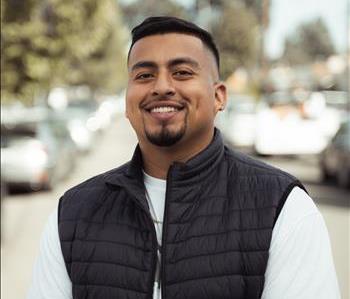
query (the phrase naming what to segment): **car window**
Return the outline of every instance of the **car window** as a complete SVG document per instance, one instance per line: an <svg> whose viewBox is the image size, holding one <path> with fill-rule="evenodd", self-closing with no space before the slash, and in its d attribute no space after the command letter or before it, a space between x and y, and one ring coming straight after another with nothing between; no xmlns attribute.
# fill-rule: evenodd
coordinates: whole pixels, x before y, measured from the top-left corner
<svg viewBox="0 0 350 299"><path fill-rule="evenodd" d="M96 102L92 100L73 100L71 101L70 101L67 108L70 109L77 110L81 110L89 112L96 110L98 106Z"/></svg>
<svg viewBox="0 0 350 299"><path fill-rule="evenodd" d="M348 149L350 146L350 122L347 122L342 124L334 138L334 143L341 146L346 146Z"/></svg>
<svg viewBox="0 0 350 299"><path fill-rule="evenodd" d="M1 130L1 148L4 148L14 146L18 146L23 144L30 140L32 140L36 135L36 131L32 129L34 128L24 127L16 127L10 128L2 127Z"/></svg>

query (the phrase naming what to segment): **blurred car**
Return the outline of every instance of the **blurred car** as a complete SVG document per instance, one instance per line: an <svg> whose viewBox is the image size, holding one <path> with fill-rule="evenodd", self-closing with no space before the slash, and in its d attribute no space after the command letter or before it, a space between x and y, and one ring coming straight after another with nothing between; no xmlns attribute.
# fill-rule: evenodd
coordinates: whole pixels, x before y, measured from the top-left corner
<svg viewBox="0 0 350 299"><path fill-rule="evenodd" d="M112 95L101 97L102 99L100 103L99 107L96 113L96 117L98 118L102 128L105 129L110 126L117 117L125 112L125 98L124 100L125 93L121 93L120 95Z"/></svg>
<svg viewBox="0 0 350 299"><path fill-rule="evenodd" d="M4 229L5 221L3 221L4 217L4 212L5 208L3 203L8 194L8 190L6 182L4 181L2 177L0 178L1 190L0 188L1 194L0 198L1 202L1 209L0 214L1 228L0 237L2 243L3 241Z"/></svg>
<svg viewBox="0 0 350 299"><path fill-rule="evenodd" d="M45 117L36 120L32 119L23 120L10 123L1 123L1 169L2 177L9 187L18 185L30 187L32 190L45 189L51 189L60 180L69 174L75 164L75 156L76 150L64 122L53 120Z"/></svg>
<svg viewBox="0 0 350 299"><path fill-rule="evenodd" d="M350 118L342 124L339 129L337 133L326 148L321 155L320 164L324 180L335 178L338 185L345 188L350 188Z"/></svg>
<svg viewBox="0 0 350 299"><path fill-rule="evenodd" d="M226 140L235 146L240 147L252 147L254 143L255 138L256 122L256 118L257 106L255 98L248 95L236 94L230 94L225 111L221 115L220 113L217 121L217 125L220 129Z"/></svg>
<svg viewBox="0 0 350 299"><path fill-rule="evenodd" d="M259 110L256 118L257 122L254 146L255 152L259 155L293 155L320 154L327 144L329 132L323 130L325 120L327 124L326 114L317 118L309 118L304 115L301 103L296 100L290 93L284 92L277 92L270 95L265 102L265 107Z"/></svg>
<svg viewBox="0 0 350 299"><path fill-rule="evenodd" d="M7 184L1 176L0 181L0 198L3 199L7 196L8 192Z"/></svg>
<svg viewBox="0 0 350 299"><path fill-rule="evenodd" d="M99 113L99 105L94 98L84 98L82 99L71 99L67 105L65 113L72 119L79 119L85 122L87 129L92 132L100 132L103 128L103 120L101 120L101 116Z"/></svg>
<svg viewBox="0 0 350 299"><path fill-rule="evenodd" d="M64 110L60 112L60 117L67 123L67 127L70 133L72 139L75 145L80 152L85 153L89 152L93 147L95 138L106 126L106 122L102 120L103 115L102 114L98 104L93 98L85 98L81 99L70 99L70 100L67 106Z"/></svg>
<svg viewBox="0 0 350 299"><path fill-rule="evenodd" d="M72 117L71 119L64 119L67 123L67 127L69 131L71 139L72 139L77 150L81 153L87 153L92 149L93 145L93 141L94 135L86 126L86 122L78 117L76 118Z"/></svg>

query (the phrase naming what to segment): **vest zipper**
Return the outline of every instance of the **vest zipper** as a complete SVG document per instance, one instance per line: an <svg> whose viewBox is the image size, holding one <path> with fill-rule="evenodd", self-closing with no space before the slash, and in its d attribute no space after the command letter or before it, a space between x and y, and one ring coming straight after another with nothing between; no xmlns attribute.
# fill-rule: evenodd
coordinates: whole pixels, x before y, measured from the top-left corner
<svg viewBox="0 0 350 299"><path fill-rule="evenodd" d="M165 237L167 234L167 218L168 208L167 208L169 200L170 195L169 192L171 185L171 173L173 166L174 165L171 165L168 171L167 178L166 192L165 201L164 214L163 221L162 236L161 257L160 274L159 283L158 287L160 288L161 286L161 298L163 299L167 298L165 296L165 289L163 281L165 280L165 266L164 259L166 250L166 246Z"/></svg>
<svg viewBox="0 0 350 299"><path fill-rule="evenodd" d="M153 257L153 265L151 277L153 278L150 283L151 294L150 299L152 299L153 298L154 284L156 278L155 276L157 267L158 255L158 242L155 228L152 217L149 210L146 211L142 205L135 196L132 195L128 192L131 197L140 208L146 213L146 217L150 225L153 237L153 253L152 251ZM147 200L146 201L147 205L149 209L149 206Z"/></svg>
<svg viewBox="0 0 350 299"><path fill-rule="evenodd" d="M153 295L154 288L154 284L157 279L156 274L158 258L158 242L156 232L153 221L150 214L148 213L147 212L147 217L149 221L150 225L152 229L153 241L153 253L152 251L153 259L153 265L151 278L152 276L153 280L151 280L150 287L152 291L151 294L152 294L151 298L153 298L154 294ZM160 282L160 278L159 276L159 280Z"/></svg>

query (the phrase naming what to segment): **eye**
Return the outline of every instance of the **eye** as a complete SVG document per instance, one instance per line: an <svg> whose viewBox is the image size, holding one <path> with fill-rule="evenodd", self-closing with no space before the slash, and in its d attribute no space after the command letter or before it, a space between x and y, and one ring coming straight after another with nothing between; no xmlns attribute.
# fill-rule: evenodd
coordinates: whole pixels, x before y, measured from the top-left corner
<svg viewBox="0 0 350 299"><path fill-rule="evenodd" d="M135 79L138 80L146 80L151 78L154 76L150 73L143 73L136 75Z"/></svg>
<svg viewBox="0 0 350 299"><path fill-rule="evenodd" d="M186 70L180 70L176 71L172 74L176 77L183 78L187 78L192 76L194 74L190 71Z"/></svg>

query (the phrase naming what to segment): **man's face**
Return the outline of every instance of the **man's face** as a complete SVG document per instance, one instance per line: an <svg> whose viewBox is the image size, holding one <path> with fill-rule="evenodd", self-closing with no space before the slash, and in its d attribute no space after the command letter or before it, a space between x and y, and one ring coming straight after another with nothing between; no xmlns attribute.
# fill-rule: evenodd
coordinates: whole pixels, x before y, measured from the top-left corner
<svg viewBox="0 0 350 299"><path fill-rule="evenodd" d="M174 33L149 36L138 40L134 45L130 53L128 65L129 77L126 98L126 113L141 143L148 142L158 146L167 147L177 144L185 145L187 141L199 140L208 134L212 133L216 112L225 105L226 97L225 88L219 81L214 57L205 46L199 38L190 35Z"/></svg>

